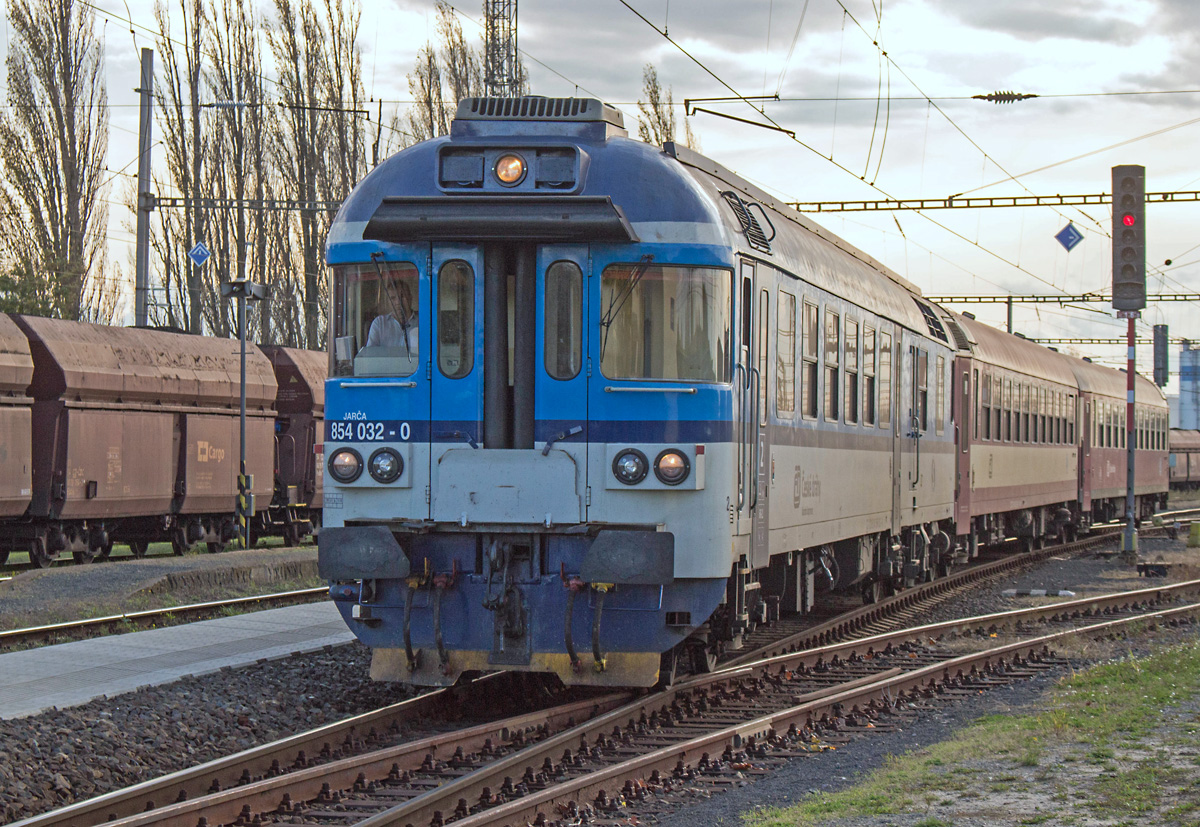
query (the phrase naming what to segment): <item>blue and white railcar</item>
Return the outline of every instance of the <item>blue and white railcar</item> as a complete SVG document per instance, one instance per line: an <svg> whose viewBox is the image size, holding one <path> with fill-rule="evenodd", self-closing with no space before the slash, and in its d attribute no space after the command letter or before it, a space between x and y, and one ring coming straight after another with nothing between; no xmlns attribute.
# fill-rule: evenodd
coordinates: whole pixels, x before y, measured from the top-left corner
<svg viewBox="0 0 1200 827"><path fill-rule="evenodd" d="M572 684L649 685L681 654L707 669L721 647L737 647L745 631L785 610L805 611L820 589L861 588L869 600L891 586L926 578L950 562L955 468L949 393L956 330L950 318L899 277L710 160L677 146L655 147L627 138L620 113L596 100L527 98L463 100L450 135L404 149L366 176L345 202L329 234L331 375L326 396L324 527L319 540L320 568L348 624L373 651L374 678L446 685L465 672L500 669L552 672Z"/></svg>

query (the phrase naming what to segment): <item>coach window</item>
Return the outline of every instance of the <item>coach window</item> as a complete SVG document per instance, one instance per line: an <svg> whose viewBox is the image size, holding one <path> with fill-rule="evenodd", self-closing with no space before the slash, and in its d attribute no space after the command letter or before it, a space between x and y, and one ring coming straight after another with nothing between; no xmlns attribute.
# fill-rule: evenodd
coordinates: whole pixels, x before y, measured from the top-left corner
<svg viewBox="0 0 1200 827"><path fill-rule="evenodd" d="M859 374L858 352L859 324L856 320L847 319L845 325L845 422L850 423L857 423L859 406L858 382Z"/></svg>
<svg viewBox="0 0 1200 827"><path fill-rule="evenodd" d="M1031 391L1033 387L1026 383L1022 385L1021 394L1022 413L1021 416L1021 433L1022 441L1028 443L1033 441L1030 432Z"/></svg>
<svg viewBox="0 0 1200 827"><path fill-rule="evenodd" d="M359 264L333 266L333 311L332 316L333 376L408 376L416 371L418 364L417 308L418 287L418 270L412 263L381 261Z"/></svg>
<svg viewBox="0 0 1200 827"><path fill-rule="evenodd" d="M936 359L936 408L935 415L936 417L935 428L937 434L942 434L945 429L945 361L944 357L939 355Z"/></svg>
<svg viewBox="0 0 1200 827"><path fill-rule="evenodd" d="M972 406L973 434L976 440L980 438L980 374L978 369L973 370L972 396L973 402Z"/></svg>
<svg viewBox="0 0 1200 827"><path fill-rule="evenodd" d="M545 278L544 319L544 366L548 375L557 380L570 380L579 374L582 361L582 273L578 265L569 261L560 261L553 264L547 269Z"/></svg>
<svg viewBox="0 0 1200 827"><path fill-rule="evenodd" d="M816 418L818 414L818 381L819 371L818 367L820 334L819 325L819 311L816 305L804 301L803 308L802 339L802 412L805 417Z"/></svg>
<svg viewBox="0 0 1200 827"><path fill-rule="evenodd" d="M472 268L463 261L450 261L443 265L438 274L438 306L437 325L438 365L442 373L449 378L461 378L470 373L473 366L475 322L474 317L474 274Z"/></svg>
<svg viewBox="0 0 1200 827"><path fill-rule="evenodd" d="M1012 435L1012 384L1011 379L1005 378L1002 381L1003 441L1011 441Z"/></svg>
<svg viewBox="0 0 1200 827"><path fill-rule="evenodd" d="M1068 427L1067 440L1068 444L1075 444L1076 403L1074 395L1068 395L1067 414L1067 423Z"/></svg>
<svg viewBox="0 0 1200 827"><path fill-rule="evenodd" d="M769 308L769 292L765 289L760 292L760 301L758 309L759 330L758 341L759 354L758 359L759 379L760 425L765 426L767 422L768 362Z"/></svg>
<svg viewBox="0 0 1200 827"><path fill-rule="evenodd" d="M983 429L981 437L985 440L990 440L992 431L991 426L992 386L990 373L984 372L982 375L982 387L977 389L977 393L980 393L982 398L982 421ZM979 430L977 425L976 431L978 438L980 435Z"/></svg>
<svg viewBox="0 0 1200 827"><path fill-rule="evenodd" d="M1044 442L1042 435L1040 424L1041 420L1042 405L1045 397L1045 389L1039 385L1031 386L1031 394L1030 401L1031 405L1030 414L1031 428L1030 441L1034 443Z"/></svg>
<svg viewBox="0 0 1200 827"><path fill-rule="evenodd" d="M795 411L795 311L796 301L794 296L784 291L780 291L777 314L776 413L782 418L791 419Z"/></svg>
<svg viewBox="0 0 1200 827"><path fill-rule="evenodd" d="M1038 390L1038 435L1039 442L1044 443L1048 442L1046 422L1047 416L1047 408L1049 391L1043 387Z"/></svg>
<svg viewBox="0 0 1200 827"><path fill-rule="evenodd" d="M921 432L928 431L928 398L929 394L928 387L929 382L928 375L928 353L925 349L914 348L915 366L916 375L914 385L915 396L914 401L915 412Z"/></svg>
<svg viewBox="0 0 1200 827"><path fill-rule="evenodd" d="M863 403L863 421L865 425L873 426L876 422L876 347L875 330L868 326L864 326L863 335Z"/></svg>
<svg viewBox="0 0 1200 827"><path fill-rule="evenodd" d="M1002 388L1002 381L1001 376L997 375L993 377L992 390L992 403L993 417L992 438L996 441L1002 441L1002 432L1001 428L1003 399Z"/></svg>
<svg viewBox="0 0 1200 827"><path fill-rule="evenodd" d="M881 330L880 335L879 368L879 424L883 427L891 428L891 393L893 369L892 364L892 334Z"/></svg>
<svg viewBox="0 0 1200 827"><path fill-rule="evenodd" d="M839 417L839 403L838 394L840 378L839 373L839 353L840 319L838 314L827 309L825 315L824 348L825 376L824 415L827 420L837 421Z"/></svg>
<svg viewBox="0 0 1200 827"><path fill-rule="evenodd" d="M602 273L600 315L600 365L603 375L611 379L648 379L705 382L730 382L731 363L730 354L732 276L728 270L700 267L636 264L612 264Z"/></svg>

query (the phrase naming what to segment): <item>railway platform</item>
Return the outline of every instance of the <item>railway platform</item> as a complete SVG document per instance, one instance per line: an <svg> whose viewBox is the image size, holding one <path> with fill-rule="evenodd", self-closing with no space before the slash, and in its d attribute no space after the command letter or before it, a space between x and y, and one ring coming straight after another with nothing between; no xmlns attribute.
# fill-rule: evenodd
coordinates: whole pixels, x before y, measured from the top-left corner
<svg viewBox="0 0 1200 827"><path fill-rule="evenodd" d="M182 625L42 647L0 655L0 719L23 718L54 707L62 708L85 703L101 696L113 697L146 686L165 684L187 677L249 665L255 662L347 643L354 639L330 601L261 611Z"/></svg>

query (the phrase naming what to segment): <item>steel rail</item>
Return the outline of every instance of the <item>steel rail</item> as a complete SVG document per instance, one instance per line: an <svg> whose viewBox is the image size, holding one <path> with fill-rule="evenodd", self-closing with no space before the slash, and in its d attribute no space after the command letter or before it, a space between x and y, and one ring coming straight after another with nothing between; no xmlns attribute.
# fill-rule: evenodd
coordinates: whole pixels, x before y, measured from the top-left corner
<svg viewBox="0 0 1200 827"><path fill-rule="evenodd" d="M296 755L328 752L331 744L354 742L361 733L394 725L395 721L423 718L446 699L446 690L439 690L391 707L190 769L20 822L23 827L97 823L96 815L104 814L99 820L140 815L150 802L193 800L213 789L226 789L297 765ZM716 672L684 679L669 690L624 708L613 710L593 720L585 733L579 726L567 734L555 736L509 759L526 765L561 755L559 750L635 717L658 704L667 704L678 694L768 672L771 668L792 669L860 655L888 647L966 631L972 624L994 628L1008 621L1019 623L1063 613L1085 614L1121 604L1159 602L1178 594L1200 591L1200 581L1090 598L896 631L798 652L781 652L752 665L733 665ZM295 800L303 800L304 792L289 793L283 775L270 794L279 802L285 792ZM893 599L862 608L868 610L904 605L903 601ZM494 673L481 680L503 680L507 673ZM1030 554L997 562L1030 561ZM493 762L493 774L502 772L505 765ZM201 803L194 801L187 809L194 815ZM606 707L608 700L582 702ZM951 576L961 578L984 565ZM150 813L138 824L156 821ZM1098 536L1074 545L1106 539ZM530 749L540 749L539 755L530 755ZM1062 546L1047 551L1061 552ZM811 635L815 629L800 634Z"/></svg>
<svg viewBox="0 0 1200 827"><path fill-rule="evenodd" d="M482 794L484 788L499 789L503 778L562 755L562 751L636 719L658 707L667 707L677 695L778 672L818 667L833 662L871 657L877 652L912 643L923 643L974 628L988 630L1055 616L1092 614L1116 607L1163 602L1183 594L1200 592L1200 580L934 624L773 657L752 665L732 667L682 680L669 690L614 709L616 694L472 728L460 733L423 739L414 746L391 747L367 758L357 757L281 774L282 769L305 764L304 756L328 752L331 744L353 742L366 731L390 726L397 721L424 718L446 699L446 690L439 690L382 710L87 801L18 823L19 827L61 827L113 821L114 825L182 824L193 827L202 816L212 825L235 820L247 804L273 810L285 802L284 795L295 801L316 799L325 783L344 790L387 777L402 756L427 750L432 756L458 747L473 749L491 736L497 746L530 721L544 722L580 714L586 708L603 714L439 787L435 802L426 794L422 811L405 816L412 824L444 808L444 800ZM495 672L481 685L483 698L496 695L494 683L512 676ZM146 813L148 806L166 801L177 802Z"/></svg>
<svg viewBox="0 0 1200 827"><path fill-rule="evenodd" d="M463 694L463 687L434 690L410 699L305 732L70 805L14 823L8 827L59 827L105 823L112 816L123 817L143 812L150 805L183 799L198 799L213 790L236 787L246 777L268 776L317 758L324 752L371 737L372 733L386 732L405 723L427 721L438 716L440 710L455 703L454 696ZM493 673L479 677L466 688L466 692L477 691L485 698L504 691L503 684L509 673Z"/></svg>
<svg viewBox="0 0 1200 827"><path fill-rule="evenodd" d="M130 624L137 625L158 621L169 616L184 617L208 614L230 608L267 605L274 603L285 603L328 595L328 586L191 604L167 608L146 610L4 631L0 631L0 649L44 639L58 635L71 635L97 628Z"/></svg>
<svg viewBox="0 0 1200 827"><path fill-rule="evenodd" d="M434 756L442 761L451 760L456 751L464 753L495 748L504 749L516 734L526 732L537 734L555 728L573 728L577 719L622 706L630 697L630 693L612 693L599 698L578 701L445 734L433 735L392 747L246 783L190 801L181 801L149 811L119 819L108 818L104 823L113 827L142 827L153 824L194 827L202 817L210 824L227 824L235 821L245 812L271 812L287 806L288 801L310 801L319 798L323 791L357 788L369 779L385 778L398 770L415 770Z"/></svg>
<svg viewBox="0 0 1200 827"><path fill-rule="evenodd" d="M599 770L451 822L459 827L497 827L535 823L552 823L565 804L588 800L605 792L609 798L616 798L625 779L644 779L656 772L669 775L680 765L691 765L705 757L773 738L790 729L812 728L818 720L841 718L848 709L853 716L874 713L909 699L936 694L938 687L974 675L990 673L1009 664L1021 667L1048 655L1050 645L1072 637L1096 634L1108 635L1136 623L1166 624L1200 612L1200 603L1140 617L1121 619L1055 633L965 655L903 673L871 679L840 692L806 700L790 708L712 732ZM423 827L430 822L414 820L404 805L358 822L358 827Z"/></svg>
<svg viewBox="0 0 1200 827"><path fill-rule="evenodd" d="M1039 562L1053 555L1078 551L1111 539L1116 530L1103 532L1069 543L1050 546L1027 553L1007 556L995 561L970 566L928 583L918 585L875 603L866 605L809 628L738 655L724 662L724 666L735 666L760 660L780 654L823 646L852 634L870 625L884 620L888 613L915 606L929 598L957 590L982 580Z"/></svg>
<svg viewBox="0 0 1200 827"><path fill-rule="evenodd" d="M445 816L457 800L476 801L487 791L499 790L505 777L520 778L528 767L537 768L549 760L553 763L568 749L607 733L614 727L627 728L634 725L639 717L670 706L676 698L692 691L752 678L761 678L777 672L812 668L838 660L871 657L881 650L911 643L923 643L937 635L940 629L946 632L963 628L965 622L954 621L916 629L894 631L883 635L835 644L812 650L784 654L752 664L732 667L683 680L663 692L641 699L630 705L593 719L570 730L538 743L412 799L394 810L387 818L382 815L364 821L361 827L379 827L410 824L423 827L434 822L439 811ZM1030 618L1041 606L1017 611L1021 617ZM987 615L984 621L990 626L996 623L996 615ZM1111 596L1114 602L1120 602L1120 594ZM1139 590L1138 594L1162 590ZM1200 590L1200 581L1192 585Z"/></svg>

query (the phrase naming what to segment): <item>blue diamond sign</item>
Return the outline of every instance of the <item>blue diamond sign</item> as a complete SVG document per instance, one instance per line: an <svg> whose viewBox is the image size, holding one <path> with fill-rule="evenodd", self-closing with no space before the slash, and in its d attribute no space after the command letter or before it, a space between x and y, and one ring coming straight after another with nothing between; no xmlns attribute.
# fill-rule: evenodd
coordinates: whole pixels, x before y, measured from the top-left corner
<svg viewBox="0 0 1200 827"><path fill-rule="evenodd" d="M1055 235L1056 240L1069 252L1083 239L1083 234L1073 226L1073 222L1069 224Z"/></svg>
<svg viewBox="0 0 1200 827"><path fill-rule="evenodd" d="M203 242L198 242L187 254L190 260L198 267L202 267L207 261L211 257L211 253Z"/></svg>

